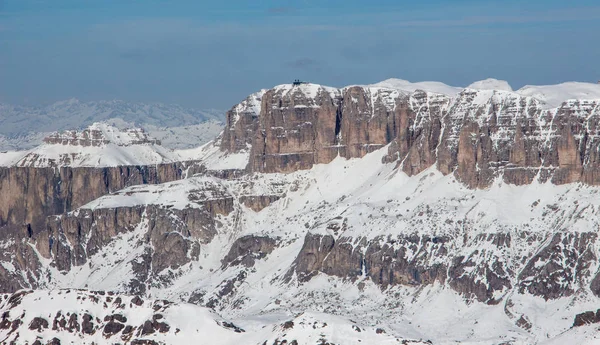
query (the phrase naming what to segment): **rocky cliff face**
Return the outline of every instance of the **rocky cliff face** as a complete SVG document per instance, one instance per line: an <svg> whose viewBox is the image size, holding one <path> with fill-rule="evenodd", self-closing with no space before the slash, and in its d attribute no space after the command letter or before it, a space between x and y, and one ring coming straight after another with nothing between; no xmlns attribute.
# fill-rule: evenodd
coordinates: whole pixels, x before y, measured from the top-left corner
<svg viewBox="0 0 600 345"><path fill-rule="evenodd" d="M109 193L134 185L163 183L183 178L186 174L201 171L203 167L192 162L188 163L181 162L151 166L123 166L94 168L96 167L62 167L58 168L16 167L0 167L0 226L30 224L35 229L43 228L46 216L65 213Z"/></svg>
<svg viewBox="0 0 600 345"><path fill-rule="evenodd" d="M194 196L209 193L214 197L208 198L204 196L190 199L190 206L182 209L176 209L152 205L122 206L111 208L82 209L62 216L53 217L48 222L47 229L35 235L33 239L41 256L52 261L57 270L65 273L71 271L73 267L86 265L91 257L104 251L117 238L127 238L139 254L127 259L133 275L130 280L123 282L129 293L145 293L148 287L162 280L168 281L170 277L160 275L166 270L174 270L192 261L198 261L200 253L200 245L209 243L217 233L215 219L219 215L226 216L233 211L233 198L215 186L209 186L215 189L196 190Z"/></svg>
<svg viewBox="0 0 600 345"><path fill-rule="evenodd" d="M173 280L181 276L183 266L200 261L201 246L210 244L218 233L232 231L242 210L258 212L282 197L281 185L257 185L247 180L244 187L231 190L230 185L238 182L217 179L207 174L200 174L180 181L158 185L138 185L110 193L72 211L49 216L37 227L31 224L5 226L5 243L8 250L2 258L9 266L0 267L0 284L4 290L11 292L23 287L43 287L53 284L51 274L65 275L76 274L80 276L90 274L87 268L93 268L92 272L113 265L122 267L124 276L119 281L120 288L129 293L143 294L149 289L172 284ZM244 253L252 247L250 242L241 242L237 251L232 250L223 262L233 261L235 266L239 263L233 253L248 256L241 261L251 267L255 259L252 253ZM258 260L271 251L276 243L266 236L254 251ZM108 250L112 258L106 258ZM260 189L265 195L257 194ZM45 261L50 262L50 266L46 266Z"/></svg>
<svg viewBox="0 0 600 345"><path fill-rule="evenodd" d="M337 155L336 139L337 135L336 127L339 131L338 117L339 97L337 90L309 85L302 85L295 88L282 87L267 91L263 96L261 106L261 111L258 117L258 129L253 135L249 166L252 171L265 172L289 172L297 170L310 168L313 164L328 162Z"/></svg>
<svg viewBox="0 0 600 345"><path fill-rule="evenodd" d="M578 288L590 287L597 294L592 279L594 274L590 270L597 260L597 254L590 248L597 243L595 233L574 234L570 233L557 233L536 238L527 233L517 233L516 235L540 246L540 252L532 257L530 252L525 251L523 255L506 260L509 249L520 246L510 233L494 233L478 235L469 240L468 246L459 238L421 236L417 233L390 238L380 237L369 240L362 238L341 238L336 240L331 236L308 233L287 277L295 275L304 283L320 273L354 281L367 278L385 290L395 285L417 287L429 286L436 283L446 285L468 299L490 304L499 304L514 286L521 292L548 299L557 299L572 296ZM558 247L564 248L557 252Z"/></svg>
<svg viewBox="0 0 600 345"><path fill-rule="evenodd" d="M226 113L226 126L222 133L221 148L228 151L235 152L247 150L252 143L252 140L258 128L258 117L260 112L262 99L266 90L262 90L249 96L243 101L234 107Z"/></svg>
<svg viewBox="0 0 600 345"><path fill-rule="evenodd" d="M264 92L260 98L254 96L252 108L248 106L249 99L229 111L227 127L221 149L233 152L245 149L252 143L249 170L259 172L288 172L311 168L314 164L327 163L337 156L348 158L361 157L390 143L385 163L396 161L407 174L414 175L434 165L444 174L454 173L458 179L471 188L486 188L498 176L508 183L520 185L531 183L535 177L541 182L549 180L556 184L579 182L594 185L600 184L598 155L600 144L598 122L600 118L597 101L567 101L558 108L545 110L539 100L507 91L465 89L454 97L417 90L411 93L382 88L353 86L339 90L311 84L298 86L284 85Z"/></svg>

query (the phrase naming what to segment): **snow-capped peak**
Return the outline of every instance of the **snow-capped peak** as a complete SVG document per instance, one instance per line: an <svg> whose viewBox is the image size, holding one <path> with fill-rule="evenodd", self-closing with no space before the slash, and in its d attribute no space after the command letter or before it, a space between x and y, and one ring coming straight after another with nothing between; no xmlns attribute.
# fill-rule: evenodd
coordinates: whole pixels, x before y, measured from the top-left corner
<svg viewBox="0 0 600 345"><path fill-rule="evenodd" d="M488 78L488 79L477 81L467 86L468 89L487 90L491 90L508 91L512 92L513 90L509 83L506 81L492 78Z"/></svg>

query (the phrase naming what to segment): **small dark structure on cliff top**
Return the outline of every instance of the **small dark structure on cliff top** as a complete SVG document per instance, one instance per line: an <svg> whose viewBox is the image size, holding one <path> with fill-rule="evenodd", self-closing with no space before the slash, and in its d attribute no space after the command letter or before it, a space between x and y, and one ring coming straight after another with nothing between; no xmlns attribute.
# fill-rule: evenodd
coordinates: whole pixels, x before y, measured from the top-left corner
<svg viewBox="0 0 600 345"><path fill-rule="evenodd" d="M308 84L308 82L301 81L297 79L295 79L293 83L293 86L297 86L303 84Z"/></svg>

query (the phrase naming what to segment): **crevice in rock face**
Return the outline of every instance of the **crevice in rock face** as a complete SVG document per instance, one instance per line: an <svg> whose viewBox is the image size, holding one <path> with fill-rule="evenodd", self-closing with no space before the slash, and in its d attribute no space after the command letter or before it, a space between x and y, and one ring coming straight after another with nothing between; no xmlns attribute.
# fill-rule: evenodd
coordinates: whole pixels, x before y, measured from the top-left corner
<svg viewBox="0 0 600 345"><path fill-rule="evenodd" d="M340 101L337 108L336 113L335 131L334 136L335 144L338 145L340 144L340 138L342 119L342 115L343 117L342 110L342 106L343 102Z"/></svg>
<svg viewBox="0 0 600 345"><path fill-rule="evenodd" d="M585 131L580 141L579 150L580 155L579 156L580 160L580 164L583 166L587 163L585 158L589 156L585 154L588 147L589 133Z"/></svg>
<svg viewBox="0 0 600 345"><path fill-rule="evenodd" d="M396 130L396 116L392 115L391 117L392 121L392 124L386 124L386 134L385 132L386 143L390 143L395 139L397 131Z"/></svg>

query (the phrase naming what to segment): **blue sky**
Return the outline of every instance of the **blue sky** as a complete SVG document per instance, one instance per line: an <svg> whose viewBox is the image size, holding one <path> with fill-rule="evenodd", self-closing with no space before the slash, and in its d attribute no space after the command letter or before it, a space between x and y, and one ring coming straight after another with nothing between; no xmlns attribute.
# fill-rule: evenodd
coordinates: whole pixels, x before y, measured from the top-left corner
<svg viewBox="0 0 600 345"><path fill-rule="evenodd" d="M600 48L598 36L600 32L600 5L597 1L515 0L495 1L474 0L376 1L337 0L255 1L75 0L0 0L0 102L20 104L44 104L73 97L84 100L121 99L132 101L178 103L189 107L227 109L253 91L298 79L334 86L370 83L393 77L414 81L437 80L460 87L488 77L508 80L514 89L527 84L547 84L573 80L594 82L600 79Z"/></svg>

